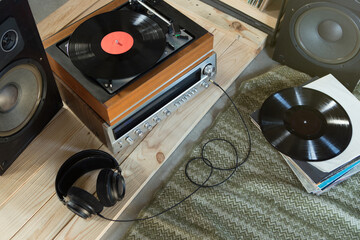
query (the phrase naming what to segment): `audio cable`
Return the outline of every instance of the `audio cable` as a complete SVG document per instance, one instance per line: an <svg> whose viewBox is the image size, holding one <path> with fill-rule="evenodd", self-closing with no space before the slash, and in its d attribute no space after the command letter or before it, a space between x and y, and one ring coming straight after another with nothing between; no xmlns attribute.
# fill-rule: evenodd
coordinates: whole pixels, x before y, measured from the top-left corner
<svg viewBox="0 0 360 240"><path fill-rule="evenodd" d="M240 162L237 150L234 144L227 140L222 138L216 138L206 141L201 150L201 156L192 158L187 161L184 172L187 179L193 184L198 187L195 190L179 201L173 205L154 215L146 217L141 218L127 219L122 220L120 219L117 220L108 218L99 213L97 215L102 218L106 220L117 222L130 222L148 220L154 218L167 212L171 210L179 205L188 199L202 188L212 188L223 184L227 181L233 176L240 166L242 166L249 158L251 151L252 146L252 142L250 132L248 127L243 117L232 98L228 94L220 85L211 79L209 81L219 88L228 98L235 109L238 115L245 130L247 137L248 144L246 152L244 156ZM211 161L204 156L206 146L213 142L222 142L228 144L232 148L234 152L235 162L233 167L226 168L216 167L214 165ZM204 182L198 183L193 179L189 175L188 171L190 163L197 160L201 160L210 168L210 172ZM223 180L213 184L207 184L213 175L214 170L223 171L230 171L229 175Z"/></svg>

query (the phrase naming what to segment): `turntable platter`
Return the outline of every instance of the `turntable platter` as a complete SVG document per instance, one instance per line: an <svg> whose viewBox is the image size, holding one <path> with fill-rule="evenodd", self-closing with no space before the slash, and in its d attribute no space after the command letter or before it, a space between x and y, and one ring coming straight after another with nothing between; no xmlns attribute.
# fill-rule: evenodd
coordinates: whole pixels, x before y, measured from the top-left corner
<svg viewBox="0 0 360 240"><path fill-rule="evenodd" d="M69 41L69 56L73 64L84 74L93 78L114 80L115 79L121 79L133 77L146 71L158 61L163 54L166 44L166 38L160 26L150 18L142 14L126 10L116 11L104 13L91 18L80 25L72 34Z"/></svg>

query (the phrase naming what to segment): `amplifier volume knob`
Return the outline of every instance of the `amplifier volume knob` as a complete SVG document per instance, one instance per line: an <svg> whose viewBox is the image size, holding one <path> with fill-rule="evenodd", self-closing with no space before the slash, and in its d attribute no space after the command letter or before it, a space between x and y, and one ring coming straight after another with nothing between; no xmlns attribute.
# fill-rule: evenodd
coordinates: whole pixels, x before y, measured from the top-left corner
<svg viewBox="0 0 360 240"><path fill-rule="evenodd" d="M151 124L147 123L145 123L144 126L147 130L151 131L153 127L152 126Z"/></svg>
<svg viewBox="0 0 360 240"><path fill-rule="evenodd" d="M135 132L135 134L139 136L140 138L143 134L143 133L140 129L136 129Z"/></svg>
<svg viewBox="0 0 360 240"><path fill-rule="evenodd" d="M128 138L127 136L125 140L131 145L135 142L134 141L131 137L128 136Z"/></svg>
<svg viewBox="0 0 360 240"><path fill-rule="evenodd" d="M204 68L203 70L203 74L211 78L212 77L215 75L215 68L212 64L207 64Z"/></svg>
<svg viewBox="0 0 360 240"><path fill-rule="evenodd" d="M155 123L160 123L161 119L159 117L155 116L153 119Z"/></svg>

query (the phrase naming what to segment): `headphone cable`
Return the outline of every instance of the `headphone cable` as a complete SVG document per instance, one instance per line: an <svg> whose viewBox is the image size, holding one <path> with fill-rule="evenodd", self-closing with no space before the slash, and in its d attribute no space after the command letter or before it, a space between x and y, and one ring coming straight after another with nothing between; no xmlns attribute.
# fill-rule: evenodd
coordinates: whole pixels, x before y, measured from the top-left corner
<svg viewBox="0 0 360 240"><path fill-rule="evenodd" d="M210 80L212 83L223 91L223 92L231 102L237 113L246 131L248 144L247 151L241 162L239 162L239 157L235 145L229 141L225 139L221 138L216 138L208 140L203 146L201 152L201 156L192 158L187 161L185 168L185 174L188 180L193 184L197 186L195 190L178 202L173 205L154 215L147 217L142 218L126 219L122 220L116 219L111 219L106 217L99 213L96 214L103 219L115 222L130 222L148 220L154 218L171 210L179 205L189 198L202 188L210 188L218 186L224 183L230 179L234 174L238 168L246 162L249 158L251 151L252 146L252 142L250 132L248 127L242 115L233 100L223 88L217 83L211 79ZM229 144L235 153L235 163L234 167L226 168L214 167L210 160L204 157L205 147L210 143L215 141L221 141ZM195 182L188 174L188 168L190 163L196 160L202 160L206 165L210 167L211 171L210 171L209 175L204 182L200 184ZM214 169L220 171L232 171L225 179L217 183L210 185L205 185L211 177L213 173Z"/></svg>

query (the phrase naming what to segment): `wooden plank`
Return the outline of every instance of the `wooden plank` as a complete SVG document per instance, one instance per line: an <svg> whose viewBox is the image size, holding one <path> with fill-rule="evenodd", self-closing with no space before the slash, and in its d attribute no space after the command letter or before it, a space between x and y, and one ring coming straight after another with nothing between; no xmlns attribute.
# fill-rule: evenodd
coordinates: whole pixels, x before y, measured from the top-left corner
<svg viewBox="0 0 360 240"><path fill-rule="evenodd" d="M7 171L0 179L0 206L1 206L11 199L13 194L14 194L31 178L35 177L40 168L48 161L48 154L52 154L56 153L61 145L69 139L82 125L78 120L76 120L68 110L60 110L59 114L48 124L45 128L32 142L16 160ZM45 140L53 144L47 144L45 150L43 146ZM67 123L67 127L63 128L63 123ZM63 131L58 132L59 128Z"/></svg>
<svg viewBox="0 0 360 240"><path fill-rule="evenodd" d="M73 1L69 0L63 5L54 12L52 13L38 24L37 25L40 36L43 40L53 35L61 30L65 27L71 22L75 19L79 17L83 12L85 12L99 0L81 0Z"/></svg>
<svg viewBox="0 0 360 240"><path fill-rule="evenodd" d="M55 139L51 139L56 146L54 149L53 144L48 144L50 139L43 138L39 138L37 142L41 146L34 157L44 156L47 160L32 178L28 179L22 187L12 195L11 201L9 201L0 207L0 231L2 231L2 238L7 239L12 237L25 225L29 223L29 231L26 232L26 235L33 235L37 228L45 229L46 228L55 229L58 225L58 232L67 220L64 220L62 215L57 215L52 220L50 226L42 225L36 226L28 222L33 216L38 214L39 209L44 208L47 214L52 216L53 212L57 212L57 209L52 207L47 204L49 200L55 193L55 189L54 185L57 172L63 162L73 154L81 150L89 148L99 148L101 144L89 131L86 127L82 126L74 132L67 131L69 121L62 121L62 127L55 129L49 129L48 132L55 136L58 131L69 132L68 138L61 140ZM65 212L61 203L58 201L59 206ZM60 121L65 119L55 119L55 121Z"/></svg>
<svg viewBox="0 0 360 240"><path fill-rule="evenodd" d="M191 130L201 119L223 93L213 85L212 87L198 95L177 111L170 117L160 124L156 126L132 153L122 164L123 173L127 182L127 193L125 199L113 207L105 210L103 214L108 217L113 218L118 218L126 207L130 204L132 200L137 194L146 184ZM220 85L226 89L257 54L257 49L250 48L243 43L236 41L218 58L218 74L216 79ZM95 217L87 222L79 217L75 216L64 228L57 237L57 239L69 238L72 239L99 239L113 223ZM240 59L238 53L243 53Z"/></svg>
<svg viewBox="0 0 360 240"><path fill-rule="evenodd" d="M205 22L217 28L217 29L225 31L227 33L232 33L237 38L252 47L256 48L261 45L263 45L263 42L267 35L259 30L247 24L243 23L236 19L204 3L199 0L165 0L166 2L186 15L196 22Z"/></svg>
<svg viewBox="0 0 360 240"><path fill-rule="evenodd" d="M111 0L99 0L95 3L85 11L82 13L76 18L72 21L67 24L67 26L68 26L75 23L76 22L86 17L97 10L101 8L107 4L113 1Z"/></svg>

